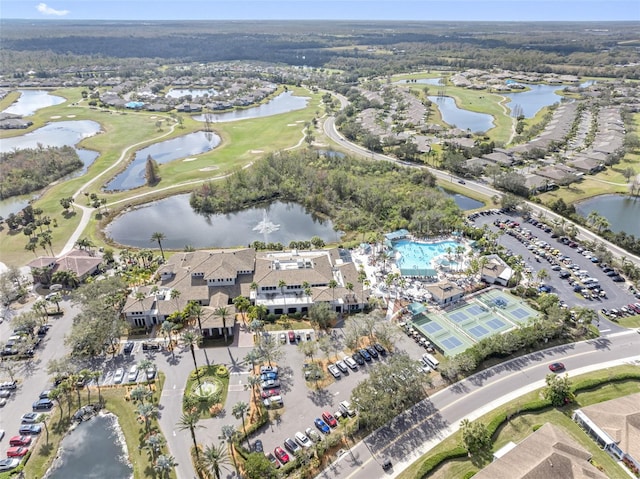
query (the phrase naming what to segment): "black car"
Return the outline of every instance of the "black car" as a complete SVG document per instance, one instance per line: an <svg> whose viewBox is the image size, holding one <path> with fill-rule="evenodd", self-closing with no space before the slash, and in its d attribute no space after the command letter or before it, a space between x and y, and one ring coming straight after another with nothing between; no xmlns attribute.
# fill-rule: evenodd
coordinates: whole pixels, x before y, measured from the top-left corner
<svg viewBox="0 0 640 479"><path fill-rule="evenodd" d="M370 362L372 359L371 355L369 353L366 349L363 349L359 350L360 355L362 356L365 361Z"/></svg>
<svg viewBox="0 0 640 479"><path fill-rule="evenodd" d="M363 358L360 353L356 351L352 356L352 357L358 364L359 365L364 365L365 362Z"/></svg>
<svg viewBox="0 0 640 479"><path fill-rule="evenodd" d="M43 398L44 399L39 399L35 402L32 405L32 407L33 411L48 410L52 409L53 407L53 403L50 399L46 398L47 399Z"/></svg>
<svg viewBox="0 0 640 479"><path fill-rule="evenodd" d="M386 356L387 352L385 348L380 344L375 342L374 347L379 354L383 356Z"/></svg>
<svg viewBox="0 0 640 479"><path fill-rule="evenodd" d="M160 349L160 344L155 342L144 342L142 345L142 349L143 351L152 350L156 350Z"/></svg>
<svg viewBox="0 0 640 479"><path fill-rule="evenodd" d="M373 358L377 359L379 357L378 353L375 348L370 346L371 347L367 347L366 350L372 357Z"/></svg>
<svg viewBox="0 0 640 479"><path fill-rule="evenodd" d="M254 446L254 451L257 452L263 452L264 450L262 441L258 439L258 440L255 441Z"/></svg>
<svg viewBox="0 0 640 479"><path fill-rule="evenodd" d="M617 275L612 277L611 276L612 281L617 282L623 282L627 281L621 276Z"/></svg>
<svg viewBox="0 0 640 479"><path fill-rule="evenodd" d="M127 341L129 342L126 342L123 348L123 353L126 354L131 354L134 348L134 343L131 341Z"/></svg>

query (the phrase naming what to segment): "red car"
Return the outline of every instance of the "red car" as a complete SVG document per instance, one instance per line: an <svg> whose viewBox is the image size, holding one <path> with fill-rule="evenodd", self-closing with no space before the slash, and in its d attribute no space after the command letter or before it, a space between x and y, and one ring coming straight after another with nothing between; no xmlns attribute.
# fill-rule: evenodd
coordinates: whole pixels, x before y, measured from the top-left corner
<svg viewBox="0 0 640 479"><path fill-rule="evenodd" d="M261 391L261 396L264 400L270 397L280 395L280 389L278 388L275 388L271 389L265 389Z"/></svg>
<svg viewBox="0 0 640 479"><path fill-rule="evenodd" d="M337 421L334 416L330 413L326 411L322 413L322 417L325 422L331 427L337 427Z"/></svg>
<svg viewBox="0 0 640 479"><path fill-rule="evenodd" d="M28 452L30 448L19 446L21 447L12 447L7 450L7 456L8 458L15 457L21 457L25 456Z"/></svg>
<svg viewBox="0 0 640 479"><path fill-rule="evenodd" d="M549 365L549 369L553 372L556 372L564 370L565 368L564 364L559 362L557 362Z"/></svg>
<svg viewBox="0 0 640 479"><path fill-rule="evenodd" d="M32 438L33 437L25 435L21 435L19 436L15 436L11 437L9 442L10 446L27 446L31 444Z"/></svg>
<svg viewBox="0 0 640 479"><path fill-rule="evenodd" d="M296 341L296 337L294 331L289 331L288 334L288 338L290 343L295 343Z"/></svg>
<svg viewBox="0 0 640 479"><path fill-rule="evenodd" d="M275 447L274 452L279 461L283 464L284 464L288 463L290 459L288 454L280 447Z"/></svg>

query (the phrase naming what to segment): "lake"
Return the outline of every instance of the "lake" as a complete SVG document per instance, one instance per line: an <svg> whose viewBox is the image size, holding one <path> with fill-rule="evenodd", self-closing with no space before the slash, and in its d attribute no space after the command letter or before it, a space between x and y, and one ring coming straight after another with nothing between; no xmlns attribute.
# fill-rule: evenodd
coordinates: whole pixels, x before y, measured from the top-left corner
<svg viewBox="0 0 640 479"><path fill-rule="evenodd" d="M7 218L11 213L16 214L27 206L32 196L26 195L20 195L22 196L11 197L0 201L0 217Z"/></svg>
<svg viewBox="0 0 640 479"><path fill-rule="evenodd" d="M180 88L172 88L165 96L169 98L173 98L177 99L186 96L190 96L193 98L205 97L206 96L213 97L218 96L218 92L212 88L208 89L202 89Z"/></svg>
<svg viewBox="0 0 640 479"><path fill-rule="evenodd" d="M50 146L75 146L83 139L93 136L102 130L98 122L87 120L79 120L75 121L63 121L47 123L44 127L39 128L31 132L16 137L4 138L0 143L0 152L7 152L17 149L38 148L40 144L45 147ZM91 150L76 148L79 156L85 165L83 170L77 174L83 174L88 167L98 156L98 152Z"/></svg>
<svg viewBox="0 0 640 479"><path fill-rule="evenodd" d="M21 94L18 100L8 107L4 112L22 116L29 116L34 114L37 110L51 106L60 104L66 101L63 97L52 95L47 90L18 90Z"/></svg>
<svg viewBox="0 0 640 479"><path fill-rule="evenodd" d="M126 169L113 178L105 187L105 191L126 190L142 186L146 184L145 174L147 157L150 155L160 165L181 158L185 158L210 151L220 144L221 138L214 133L201 131L189 134L154 144L137 151L134 160L130 162Z"/></svg>
<svg viewBox="0 0 640 479"><path fill-rule="evenodd" d="M70 479L74 478L91 479L128 479L132 477L132 468L127 462L127 452L119 437L117 419L114 415L99 415L88 421L81 423L62 440L60 454L47 474L45 479Z"/></svg>
<svg viewBox="0 0 640 479"><path fill-rule="evenodd" d="M448 196L452 197L459 208L464 211L472 210L483 207L485 205L484 203L469 197L465 195L448 190L443 187L438 187L441 191L445 192Z"/></svg>
<svg viewBox="0 0 640 479"><path fill-rule="evenodd" d="M117 217L106 229L106 235L122 245L144 248L155 247L150 239L153 232L162 232L166 237L162 246L172 249L183 249L187 244L197 248L246 246L254 241L277 242L287 245L292 241L309 240L314 236L318 236L326 242L336 242L341 237L334 231L332 222L318 217L307 211L303 206L294 203L274 202L269 205L251 208L227 214L214 214L206 216L195 213L189 203L190 194L183 194L170 197L128 211Z"/></svg>
<svg viewBox="0 0 640 479"><path fill-rule="evenodd" d="M580 202L575 205L577 212L582 216L586 218L591 211L596 211L610 222L610 229L615 232L619 232L623 231L640 239L640 198L635 198L624 195L601 195L590 199Z"/></svg>
<svg viewBox="0 0 640 479"><path fill-rule="evenodd" d="M449 125L464 130L468 130L472 132L485 132L493 128L493 117L487 114L475 112L459 108L456 104L454 98L446 96L428 96L429 100L433 102L438 108L441 114L443 121Z"/></svg>
<svg viewBox="0 0 640 479"><path fill-rule="evenodd" d="M442 78L418 78L420 79L405 80L401 80L393 83L395 84L402 85L422 84L433 85L441 85Z"/></svg>
<svg viewBox="0 0 640 479"><path fill-rule="evenodd" d="M502 94L506 97L512 100L507 106L513 111L515 105L522 107L522 112L526 118L531 118L535 116L537 112L543 108L560 102L563 97L555 92L561 90L565 87L560 85L527 84L522 83L530 90L519 92Z"/></svg>
<svg viewBox="0 0 640 479"><path fill-rule="evenodd" d="M205 115L199 115L193 116L193 119L204 122L207 116L211 122L226 122L235 121L253 118L257 118L275 115L297 110L304 109L307 105L309 97L294 96L291 91L282 93L269 101L258 106L221 113L209 113Z"/></svg>

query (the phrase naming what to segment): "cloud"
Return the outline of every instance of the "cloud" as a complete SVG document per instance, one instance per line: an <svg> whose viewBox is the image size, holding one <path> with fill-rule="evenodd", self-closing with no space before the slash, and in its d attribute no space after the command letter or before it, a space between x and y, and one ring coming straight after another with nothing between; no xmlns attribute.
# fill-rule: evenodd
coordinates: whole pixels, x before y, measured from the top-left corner
<svg viewBox="0 0 640 479"><path fill-rule="evenodd" d="M38 11L44 15L63 16L67 15L69 12L69 10L57 10L51 7L44 3L39 3L36 7Z"/></svg>

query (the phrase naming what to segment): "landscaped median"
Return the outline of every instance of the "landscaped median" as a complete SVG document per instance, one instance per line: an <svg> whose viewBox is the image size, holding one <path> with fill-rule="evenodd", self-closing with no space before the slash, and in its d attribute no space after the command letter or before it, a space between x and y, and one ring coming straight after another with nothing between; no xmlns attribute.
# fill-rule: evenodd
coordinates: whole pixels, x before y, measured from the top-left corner
<svg viewBox="0 0 640 479"><path fill-rule="evenodd" d="M542 425L548 422L562 428L592 455L591 463L613 479L622 479L628 477L609 454L602 450L571 418L572 412L576 409L633 393L640 392L640 368L633 366L620 366L578 376L572 379L575 402L556 409L542 397L542 389L534 391L504 405L476 420L485 425L492 442L491 452L495 452L510 442L519 443ZM397 477L404 479L426 478L443 479L454 477L470 477L491 461L491 455L480 457L469 457L466 449L463 445L462 432L458 431L435 447Z"/></svg>
<svg viewBox="0 0 640 479"><path fill-rule="evenodd" d="M151 434L161 434L156 415L150 409L157 408L165 378L160 372L157 379L148 383L107 386L101 386L99 393L97 388L91 387L90 397L87 388L80 390L80 404L87 404L98 401L98 393L104 404L104 409L116 415L124 436L129 460L133 469L133 478L138 479L152 476L154 469L152 455L143 451L145 439ZM43 477L52 464L57 454L62 440L71 427L73 412L77 410L77 397L75 393L67 397L60 397L60 405L53 408L47 419L48 434L43 430L24 468L24 473L27 478L38 478ZM131 392L138 388L148 390L147 398L135 399L136 394ZM149 412L146 422L141 415L141 404L149 405ZM0 473L0 479L10 478L22 469L18 469L5 473ZM166 445L159 451L167 455ZM175 478L175 474L172 470L167 477Z"/></svg>

